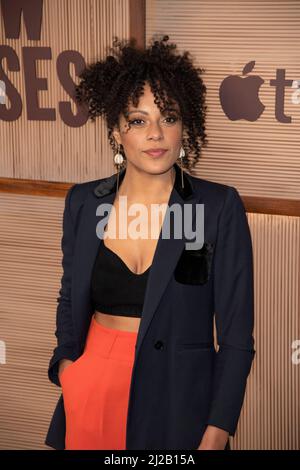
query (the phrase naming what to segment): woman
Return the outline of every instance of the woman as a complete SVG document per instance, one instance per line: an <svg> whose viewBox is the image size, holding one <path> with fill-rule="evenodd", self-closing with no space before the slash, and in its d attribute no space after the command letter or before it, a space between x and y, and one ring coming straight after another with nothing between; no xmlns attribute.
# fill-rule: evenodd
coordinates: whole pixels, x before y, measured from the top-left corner
<svg viewBox="0 0 300 470"><path fill-rule="evenodd" d="M194 67L187 53L177 55L165 36L145 50L136 48L133 42L122 44L118 53L88 67L83 71L76 95L79 103L86 105L91 119L104 114L108 128L108 137L114 149L118 172L110 177L73 185L66 196L63 227L63 274L57 313L57 344L49 365L49 380L63 388L44 443L58 449L229 449L229 435L234 436L243 402L247 378L255 354L253 332L253 274L251 237L243 204L236 188L191 176L182 167L190 169L199 160L201 147L206 144L205 123L205 87L200 76L201 70ZM202 229L204 244L191 244L186 232L195 233L197 241ZM201 227L195 210L201 203L205 208ZM214 312L216 317L218 351L214 348L213 327ZM169 209L176 206L180 209L170 223ZM153 224L153 207L163 209ZM138 220L133 210L137 202L141 208ZM137 224L142 228L142 238L138 237ZM154 229L149 237L148 228Z"/></svg>

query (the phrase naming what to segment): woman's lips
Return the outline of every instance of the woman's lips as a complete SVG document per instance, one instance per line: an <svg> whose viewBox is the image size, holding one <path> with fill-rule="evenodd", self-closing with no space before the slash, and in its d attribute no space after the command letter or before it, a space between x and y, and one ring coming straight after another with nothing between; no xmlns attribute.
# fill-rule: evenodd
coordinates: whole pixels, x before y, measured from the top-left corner
<svg viewBox="0 0 300 470"><path fill-rule="evenodd" d="M146 151L144 152L152 156L153 157L158 157L163 155L167 150L159 150L155 151Z"/></svg>

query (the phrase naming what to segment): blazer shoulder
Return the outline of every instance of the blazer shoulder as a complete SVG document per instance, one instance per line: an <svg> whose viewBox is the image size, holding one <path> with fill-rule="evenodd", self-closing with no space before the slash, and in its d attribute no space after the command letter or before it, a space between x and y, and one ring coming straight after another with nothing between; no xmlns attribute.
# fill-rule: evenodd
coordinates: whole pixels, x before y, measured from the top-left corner
<svg viewBox="0 0 300 470"><path fill-rule="evenodd" d="M73 184L73 190L72 199L76 200L77 201L83 200L84 201L89 192L93 191L93 189L103 181L104 181L108 178L99 178L101 179L97 179L84 182L78 183Z"/></svg>
<svg viewBox="0 0 300 470"><path fill-rule="evenodd" d="M77 214L84 203L88 195L98 184L107 178L99 178L101 179L92 180L84 182L79 183L75 183L70 187L68 192L69 194L69 202L71 214L73 214L73 220L75 220Z"/></svg>
<svg viewBox="0 0 300 470"><path fill-rule="evenodd" d="M190 176L192 180L193 187L194 187L196 192L201 196L204 202L216 208L222 209L224 205L226 200L231 196L236 198L241 199L238 190L233 186L194 176Z"/></svg>
<svg viewBox="0 0 300 470"><path fill-rule="evenodd" d="M209 193L212 192L226 193L229 190L233 188L235 189L233 186L211 180L205 179L198 177L190 175L190 177L192 181L193 187L194 187L200 190L203 189L207 190Z"/></svg>

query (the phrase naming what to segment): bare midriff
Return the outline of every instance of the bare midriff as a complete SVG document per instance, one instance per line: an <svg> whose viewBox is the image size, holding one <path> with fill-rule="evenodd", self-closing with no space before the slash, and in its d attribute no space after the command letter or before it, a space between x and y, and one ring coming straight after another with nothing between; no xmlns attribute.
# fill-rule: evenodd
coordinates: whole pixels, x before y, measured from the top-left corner
<svg viewBox="0 0 300 470"><path fill-rule="evenodd" d="M136 332L138 331L141 319L135 317L119 316L115 315L107 314L95 310L94 314L95 320L106 327L111 328L120 329L120 330Z"/></svg>

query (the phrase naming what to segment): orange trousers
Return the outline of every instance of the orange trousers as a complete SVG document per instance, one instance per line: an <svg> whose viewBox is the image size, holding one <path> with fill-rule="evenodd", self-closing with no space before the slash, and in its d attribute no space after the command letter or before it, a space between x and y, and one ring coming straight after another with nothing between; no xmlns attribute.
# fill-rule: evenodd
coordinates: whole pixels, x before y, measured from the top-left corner
<svg viewBox="0 0 300 470"><path fill-rule="evenodd" d="M137 332L133 332L109 328L97 322L94 316L92 317L83 354L75 361L64 369L60 376L66 419L65 450L126 450L126 431L127 413L132 369L134 360Z"/></svg>

